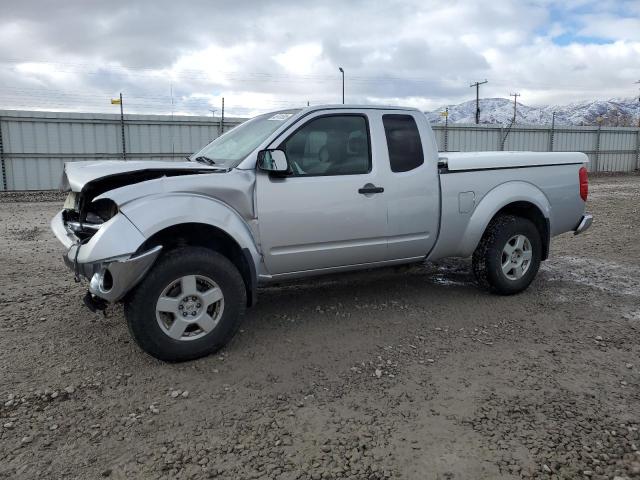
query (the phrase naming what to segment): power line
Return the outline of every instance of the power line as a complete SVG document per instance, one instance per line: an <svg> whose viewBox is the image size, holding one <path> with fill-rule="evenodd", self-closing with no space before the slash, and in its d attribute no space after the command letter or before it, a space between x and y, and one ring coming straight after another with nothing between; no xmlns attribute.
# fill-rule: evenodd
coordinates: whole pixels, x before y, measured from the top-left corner
<svg viewBox="0 0 640 480"><path fill-rule="evenodd" d="M53 62L33 60L6 59L0 60L0 64L27 64L31 63L54 67L49 71L57 73L72 73L90 75L104 75L110 73L127 77L156 77L163 80L168 78L172 79L201 80L212 82L214 78L219 79L242 83L302 84L336 82L335 75L327 74L295 74L264 72L210 71L181 69L176 73L172 72L172 68L155 68L119 65L96 65L85 63L71 63ZM365 75L361 74L350 77L350 82L359 85L373 85L395 84L399 82L409 82L416 86L431 86L435 84L435 80L427 80L422 76Z"/></svg>
<svg viewBox="0 0 640 480"><path fill-rule="evenodd" d="M40 111L45 110L85 112L89 111L111 113L109 101L112 95L107 95L98 97L94 95L89 98L80 98L51 96L42 98L29 98L4 95L0 92L0 102L4 109L31 110ZM302 108L307 100L300 99L298 100L280 100L260 101L258 107L250 106L234 106L230 109L232 116L240 116L265 112L279 109L294 108ZM216 100L187 100L174 103L174 113L205 116ZM134 101L128 101L128 111L132 113L140 112L150 114L168 114L171 110L170 98L164 102ZM314 103L322 103L320 100Z"/></svg>
<svg viewBox="0 0 640 480"><path fill-rule="evenodd" d="M172 79L201 80L213 82L216 77L233 82L246 83L300 84L336 82L336 75L316 73L301 74L221 70L211 71L188 69L179 69L175 74L172 66L161 68L144 67L137 65L98 64L74 62L54 62L37 59L13 59L0 59L0 69L5 64L23 65L30 64L45 65L55 67L50 71L58 73L74 73L90 75L103 75L109 72L128 77L154 77L160 80ZM351 83L361 85L381 85L400 82L409 82L417 86L434 86L439 80L429 80L422 76L402 76L381 74L377 75L357 74L349 78ZM585 86L581 87L572 83L563 85L559 83L548 84L536 81L532 83L526 81L525 86L532 89L547 88L576 91L581 90L585 92L598 91L597 87ZM491 82L498 86L505 86L506 82L498 80ZM62 70L60 66L68 68ZM86 71L91 68L95 71Z"/></svg>
<svg viewBox="0 0 640 480"><path fill-rule="evenodd" d="M0 95L11 98L47 99L62 99L69 100L76 99L86 101L94 100L102 102L101 97L108 98L116 93L111 90L107 91L89 92L85 93L65 91L56 89L34 88L28 88L4 87L0 87ZM165 103L170 104L173 97L174 103L211 103L221 96L205 96L200 94L180 95L161 95L163 94L129 93L127 90L127 98L141 100L148 104L151 101L157 103ZM293 100L262 99L260 103L277 104L283 104L302 103L307 101L307 95L301 94L299 99ZM263 94L267 96L272 94Z"/></svg>

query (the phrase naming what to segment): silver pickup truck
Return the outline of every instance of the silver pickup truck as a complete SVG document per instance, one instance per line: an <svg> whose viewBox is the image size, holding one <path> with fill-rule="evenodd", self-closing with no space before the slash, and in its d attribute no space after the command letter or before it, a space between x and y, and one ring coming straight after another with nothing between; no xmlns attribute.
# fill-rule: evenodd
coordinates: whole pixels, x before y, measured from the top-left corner
<svg viewBox="0 0 640 480"><path fill-rule="evenodd" d="M66 249L64 260L77 278L90 281L85 303L94 311L112 302L123 302L130 333L147 353L167 361L189 360L209 354L223 347L237 331L245 308L255 303L259 285L314 275L454 257L472 257L473 271L481 287L505 296L523 291L533 280L542 261L548 258L551 237L568 231L583 232L593 220L585 211L588 189L586 156L581 153L486 152L439 154L430 124L420 111L407 108L339 105L280 111L255 117L219 137L183 162L129 161L67 162L61 185L70 192L62 210L52 219L51 228Z"/></svg>

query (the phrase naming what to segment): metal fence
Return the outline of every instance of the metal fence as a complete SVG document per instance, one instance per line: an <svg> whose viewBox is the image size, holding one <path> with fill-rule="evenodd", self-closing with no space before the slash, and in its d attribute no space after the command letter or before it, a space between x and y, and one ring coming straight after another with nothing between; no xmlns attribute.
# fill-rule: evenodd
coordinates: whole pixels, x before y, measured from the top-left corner
<svg viewBox="0 0 640 480"><path fill-rule="evenodd" d="M64 161L116 159L122 158L122 138L120 116L112 114L0 111L0 157L2 172L1 190L33 190L58 188ZM559 127L517 126L509 128L492 125L455 125L434 127L439 147L443 151L526 150L535 151L582 151L590 157L590 170L600 172L622 172L640 169L640 128ZM195 151L217 136L221 130L220 118L181 116L125 115L125 141L128 160L178 160ZM241 123L242 119L225 119L223 131Z"/></svg>
<svg viewBox="0 0 640 480"><path fill-rule="evenodd" d="M490 151L494 150L517 151L578 151L587 154L590 160L589 169L594 172L627 172L640 169L640 129L631 127L608 127L574 126L570 127L528 126L503 127L495 125L454 124L449 126L438 125L433 127L439 147L442 151Z"/></svg>
<svg viewBox="0 0 640 480"><path fill-rule="evenodd" d="M42 190L59 188L64 162L87 160L116 160L122 158L122 134L120 116L111 114L12 111L0 111L0 155L2 174L1 190ZM220 118L146 115L125 115L124 130L127 160L179 160L194 152L219 135L221 130L226 131L241 123L242 119L225 118L224 125L220 126Z"/></svg>

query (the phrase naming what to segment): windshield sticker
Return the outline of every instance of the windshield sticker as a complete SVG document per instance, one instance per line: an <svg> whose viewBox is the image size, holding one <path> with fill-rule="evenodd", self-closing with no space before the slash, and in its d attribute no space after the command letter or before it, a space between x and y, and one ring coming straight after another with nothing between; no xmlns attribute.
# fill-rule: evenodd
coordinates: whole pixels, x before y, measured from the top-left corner
<svg viewBox="0 0 640 480"><path fill-rule="evenodd" d="M283 121L287 119L293 115L292 113L278 113L280 114L276 114L269 118L268 120L279 121Z"/></svg>

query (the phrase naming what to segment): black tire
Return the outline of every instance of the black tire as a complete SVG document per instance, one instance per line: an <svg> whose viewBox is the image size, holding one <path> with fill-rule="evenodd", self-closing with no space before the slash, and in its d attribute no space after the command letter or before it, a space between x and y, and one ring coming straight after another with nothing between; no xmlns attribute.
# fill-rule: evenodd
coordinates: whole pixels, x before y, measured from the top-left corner
<svg viewBox="0 0 640 480"><path fill-rule="evenodd" d="M239 328L246 306L246 289L242 278L236 267L223 255L205 248L197 247L180 247L163 255L131 294L127 297L124 307L125 315L131 335L139 346L146 352L158 359L171 362L187 361L206 356L217 351L229 342ZM190 275L203 276L213 280L223 295L223 305L219 319L210 332L201 331L198 339L178 340L170 337L161 327L156 314L156 305L160 296L167 287L181 278Z"/></svg>
<svg viewBox="0 0 640 480"><path fill-rule="evenodd" d="M480 286L494 293L505 295L510 295L518 293L526 289L536 276L540 265L542 254L542 244L540 234L533 222L525 218L513 215L500 215L491 221L473 255L472 260L474 274ZM509 278L508 274L503 271L503 250L507 245L508 241L521 234L528 239L531 251L531 259L523 275L518 279Z"/></svg>

